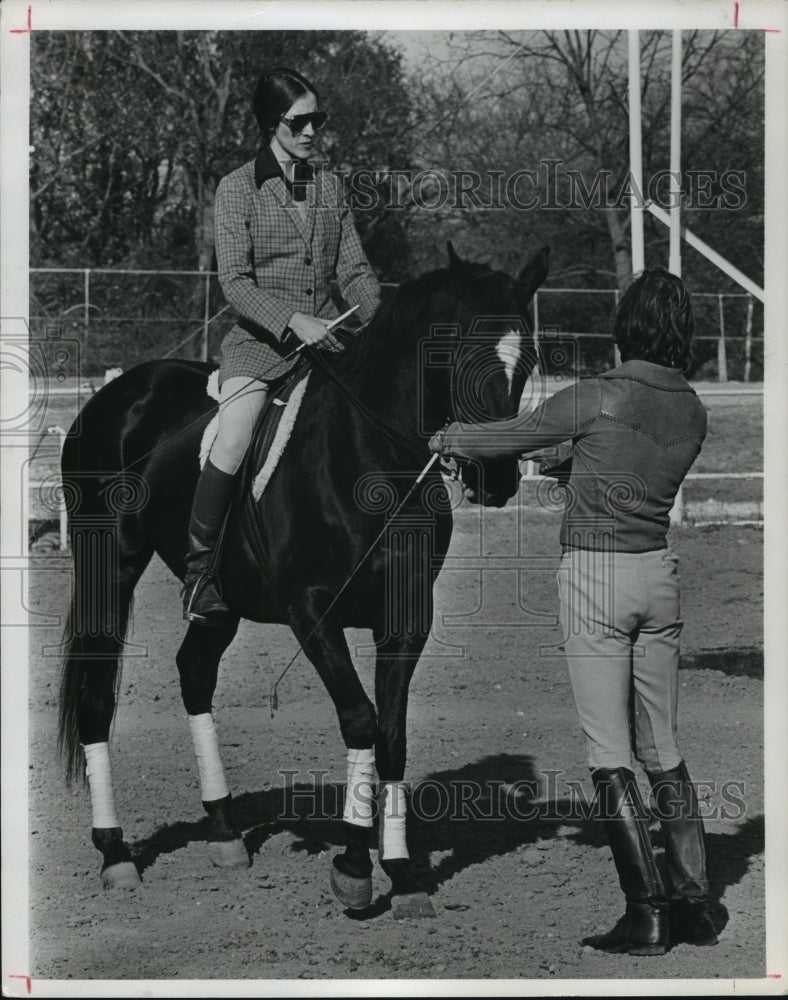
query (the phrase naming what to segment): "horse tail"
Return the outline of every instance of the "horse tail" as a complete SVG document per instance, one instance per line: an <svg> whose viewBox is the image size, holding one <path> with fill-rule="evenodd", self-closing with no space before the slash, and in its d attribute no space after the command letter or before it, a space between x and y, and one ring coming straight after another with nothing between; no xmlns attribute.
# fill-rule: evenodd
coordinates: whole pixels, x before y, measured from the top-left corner
<svg viewBox="0 0 788 1000"><path fill-rule="evenodd" d="M120 653L125 632L130 620L132 601L126 610L126 621L116 643L106 643L103 652L98 651L94 642L82 632L77 624L80 614L79 605L85 600L91 601L93 595L86 592L84 573L78 583L75 574L71 602L64 628L60 670L58 752L64 766L66 782L70 786L75 779L85 780L84 738L80 723L86 709L85 700L90 698L93 688L108 694L113 713L119 693L122 676L121 657Z"/></svg>
<svg viewBox="0 0 788 1000"><path fill-rule="evenodd" d="M66 784L85 777L83 744L108 741L120 687L122 654L131 615L134 588L154 549L147 541L140 542L140 526L129 498L129 481L112 474L84 472L85 467L120 468L99 444L98 434L107 434L107 423L81 421L78 434L73 427L64 444L61 466L61 481L66 505L73 569L70 602L61 645L58 753L64 765Z"/></svg>

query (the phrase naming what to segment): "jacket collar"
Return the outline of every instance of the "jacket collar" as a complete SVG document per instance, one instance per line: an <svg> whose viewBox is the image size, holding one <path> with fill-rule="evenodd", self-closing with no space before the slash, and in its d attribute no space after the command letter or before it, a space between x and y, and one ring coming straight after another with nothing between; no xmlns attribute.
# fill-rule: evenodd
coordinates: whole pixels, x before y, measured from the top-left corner
<svg viewBox="0 0 788 1000"><path fill-rule="evenodd" d="M619 378L630 379L648 384L665 390L694 392L681 371L644 360L630 360L611 370L602 374L602 378Z"/></svg>
<svg viewBox="0 0 788 1000"><path fill-rule="evenodd" d="M273 153L269 145L265 145L259 149L254 162L254 173L255 185L260 189L265 181L275 177L284 178L283 170Z"/></svg>

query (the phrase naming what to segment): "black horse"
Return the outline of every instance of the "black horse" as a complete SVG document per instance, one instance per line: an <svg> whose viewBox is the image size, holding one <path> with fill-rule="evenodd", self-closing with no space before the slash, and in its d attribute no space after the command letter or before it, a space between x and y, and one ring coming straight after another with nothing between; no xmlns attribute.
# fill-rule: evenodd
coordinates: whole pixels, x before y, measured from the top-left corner
<svg viewBox="0 0 788 1000"><path fill-rule="evenodd" d="M389 823L379 858L392 883L392 903L422 914L431 910L413 875L405 844L402 783L406 764L406 720L409 683L432 627L432 589L451 541L452 516L444 481L436 465L413 487L431 457L426 441L450 419L481 420L514 416L537 355L527 318L530 299L548 274L548 247L537 253L516 278L458 258L449 244L449 266L405 282L342 354L315 354L303 402L287 446L265 490L256 502L249 491L234 505L226 525L219 572L234 620L218 628L190 624L176 657L184 705L190 721L201 720L209 727L220 658L234 637L240 619L289 625L322 679L334 705L348 754L348 795L359 812L344 814L347 848L332 862L331 885L344 905L361 910L371 902L370 832L374 802L364 804L364 778L371 788L373 754L378 777L380 826ZM60 743L69 779L86 768L93 808L92 840L103 856L104 886L132 886L140 880L115 811L107 746L118 693L120 665L133 591L154 552L182 580L191 500L198 479L201 437L217 406L205 391L212 366L190 361L155 361L140 365L106 385L87 403L68 434L62 454L62 476L75 569L71 609L66 627L60 697ZM197 761L212 771L202 786L211 861L225 867L250 864L241 834L234 827L216 741ZM518 464L511 459L463 469L465 494L474 502L501 507L518 490ZM374 706L354 669L343 628L371 628L377 648Z"/></svg>

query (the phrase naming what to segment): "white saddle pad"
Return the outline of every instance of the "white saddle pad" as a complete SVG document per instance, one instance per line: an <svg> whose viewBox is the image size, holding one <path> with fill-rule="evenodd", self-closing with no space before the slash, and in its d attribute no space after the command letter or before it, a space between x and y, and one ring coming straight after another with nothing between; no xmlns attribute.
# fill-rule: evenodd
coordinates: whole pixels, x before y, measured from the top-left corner
<svg viewBox="0 0 788 1000"><path fill-rule="evenodd" d="M284 451L291 434L309 379L308 375L297 385L286 402L274 397L271 404L285 408L278 425L272 442L261 469L257 472L252 487L253 498L259 500L271 477ZM199 460L201 470L205 464L218 431L219 417L217 412L204 431L201 443ZM214 370L208 378L206 390L211 399L219 401L218 370Z"/></svg>

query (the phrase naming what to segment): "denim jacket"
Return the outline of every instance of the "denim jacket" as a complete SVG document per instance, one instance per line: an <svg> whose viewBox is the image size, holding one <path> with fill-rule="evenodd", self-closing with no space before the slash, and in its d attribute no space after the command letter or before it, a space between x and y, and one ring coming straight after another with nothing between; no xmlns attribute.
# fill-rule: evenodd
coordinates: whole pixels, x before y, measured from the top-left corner
<svg viewBox="0 0 788 1000"><path fill-rule="evenodd" d="M698 455L706 434L707 412L680 371L641 360L631 360L599 376L584 378L549 398L533 412L506 420L477 425L454 423L445 432L442 453L469 459L486 459L529 453L572 441L572 464L562 484L565 491L561 543L564 549L606 549L631 553L666 548L670 512L680 485Z"/></svg>

